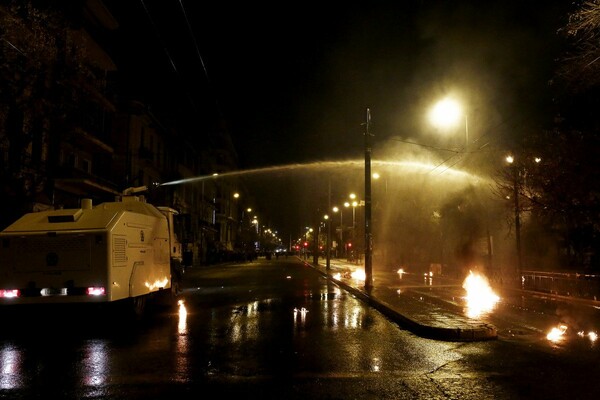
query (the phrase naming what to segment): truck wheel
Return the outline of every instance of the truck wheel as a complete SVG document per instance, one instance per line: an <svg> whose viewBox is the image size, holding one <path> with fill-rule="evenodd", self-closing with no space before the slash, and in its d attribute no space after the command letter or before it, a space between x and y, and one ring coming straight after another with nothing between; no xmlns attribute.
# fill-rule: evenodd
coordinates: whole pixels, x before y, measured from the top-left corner
<svg viewBox="0 0 600 400"><path fill-rule="evenodd" d="M173 297L178 296L182 291L182 284L184 271L184 267L178 262L171 262L171 292Z"/></svg>
<svg viewBox="0 0 600 400"><path fill-rule="evenodd" d="M171 286L171 294L174 298L178 296L182 291L181 285L181 281L178 279L173 279L172 277Z"/></svg>

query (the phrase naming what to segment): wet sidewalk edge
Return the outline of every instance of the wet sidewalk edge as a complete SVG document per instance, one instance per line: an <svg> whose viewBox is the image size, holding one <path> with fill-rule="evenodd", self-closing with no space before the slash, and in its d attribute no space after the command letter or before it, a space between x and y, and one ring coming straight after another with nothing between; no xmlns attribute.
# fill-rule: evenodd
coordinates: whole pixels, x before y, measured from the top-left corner
<svg viewBox="0 0 600 400"><path fill-rule="evenodd" d="M324 266L320 265L316 265L303 261L305 265L312 267L326 278L371 306L402 327L421 337L437 340L446 341L457 341L461 342L472 341L480 341L495 340L498 336L496 327L490 324L484 323L463 323L461 318L456 317L449 311L443 318L451 322L445 326L437 321L435 324L430 321L418 320L407 313L402 311L401 307L395 306L377 296L376 290L369 292L363 288L359 288L349 285L342 281L335 279L331 274L326 271ZM427 303L419 303L418 307L421 308L419 314L426 315L430 312L434 314L433 308L429 311Z"/></svg>

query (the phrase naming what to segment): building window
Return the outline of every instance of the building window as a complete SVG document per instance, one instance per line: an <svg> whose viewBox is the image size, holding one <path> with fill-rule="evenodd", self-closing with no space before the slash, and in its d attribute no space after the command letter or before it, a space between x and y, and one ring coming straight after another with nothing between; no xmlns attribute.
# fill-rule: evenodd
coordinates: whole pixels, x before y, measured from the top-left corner
<svg viewBox="0 0 600 400"><path fill-rule="evenodd" d="M84 171L89 174L91 174L91 161L86 159L81 159L80 166L80 168Z"/></svg>

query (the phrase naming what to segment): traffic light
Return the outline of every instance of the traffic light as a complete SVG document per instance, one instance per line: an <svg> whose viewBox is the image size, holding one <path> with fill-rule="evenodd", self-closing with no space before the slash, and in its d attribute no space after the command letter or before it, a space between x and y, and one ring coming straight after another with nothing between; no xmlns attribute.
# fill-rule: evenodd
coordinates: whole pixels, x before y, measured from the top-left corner
<svg viewBox="0 0 600 400"><path fill-rule="evenodd" d="M308 247L308 242L304 242L304 247Z"/></svg>

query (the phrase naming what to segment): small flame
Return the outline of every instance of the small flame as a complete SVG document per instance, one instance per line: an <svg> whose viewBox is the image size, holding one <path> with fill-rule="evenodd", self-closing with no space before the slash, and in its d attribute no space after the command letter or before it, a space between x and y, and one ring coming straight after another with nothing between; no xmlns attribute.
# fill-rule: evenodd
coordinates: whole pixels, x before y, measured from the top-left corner
<svg viewBox="0 0 600 400"><path fill-rule="evenodd" d="M364 281L366 279L366 275L364 270L361 270L357 269L351 273L351 277L356 280L360 280Z"/></svg>
<svg viewBox="0 0 600 400"><path fill-rule="evenodd" d="M587 336L592 343L596 342L598 338L598 334L594 331L590 331L586 334L584 331L580 331L577 333L580 337L584 337Z"/></svg>
<svg viewBox="0 0 600 400"><path fill-rule="evenodd" d="M465 297L467 304L467 316L473 318L477 317L490 311L494 308L495 304L500 300L499 296L495 294L489 285L487 280L484 275L474 274L471 270L463 284L463 288L467 291L467 295Z"/></svg>
<svg viewBox="0 0 600 400"><path fill-rule="evenodd" d="M554 343L558 342L562 340L567 329L567 325L562 324L557 327L553 327L547 335L547 339Z"/></svg>

